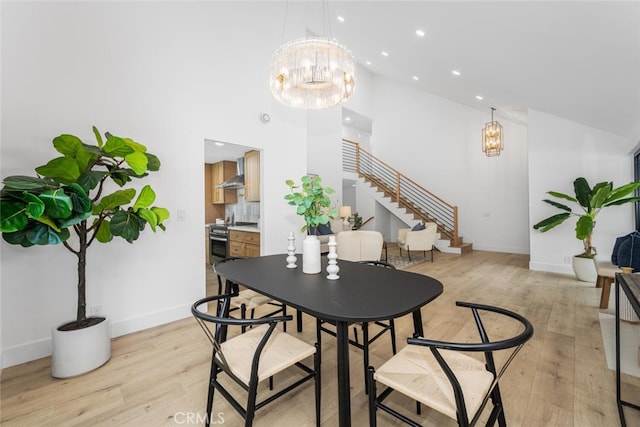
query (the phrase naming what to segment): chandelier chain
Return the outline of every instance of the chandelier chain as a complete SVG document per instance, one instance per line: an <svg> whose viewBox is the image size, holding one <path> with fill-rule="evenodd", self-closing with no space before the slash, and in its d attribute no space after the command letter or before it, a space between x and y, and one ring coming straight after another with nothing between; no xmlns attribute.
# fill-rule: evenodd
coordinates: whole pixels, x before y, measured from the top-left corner
<svg viewBox="0 0 640 427"><path fill-rule="evenodd" d="M289 2L290 1L286 0L285 5L285 9L283 25L282 30L281 40L281 44L284 43L285 38L286 26L288 15Z"/></svg>

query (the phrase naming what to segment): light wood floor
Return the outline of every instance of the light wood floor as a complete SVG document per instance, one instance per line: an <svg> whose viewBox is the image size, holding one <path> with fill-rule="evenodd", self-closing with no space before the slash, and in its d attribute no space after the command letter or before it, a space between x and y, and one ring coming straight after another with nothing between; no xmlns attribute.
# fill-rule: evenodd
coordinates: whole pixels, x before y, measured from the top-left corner
<svg viewBox="0 0 640 427"><path fill-rule="evenodd" d="M528 271L528 256L475 251L465 255L436 254L436 261L408 267L410 271L430 275L442 281L445 289L443 295L422 309L425 335L439 339L470 340L476 332L470 313L454 306L456 299L499 305L519 312L534 323L535 334L510 367L501 384L508 424L512 426L619 426L615 400L614 372L607 369L598 319L599 289L566 275ZM210 346L195 321L190 318L114 339L112 358L104 367L80 377L60 381L49 376L50 357L2 370L0 424L8 426L56 425L145 426L199 425L204 414L210 353ZM280 401L264 408L257 415L256 426L313 426L313 386L309 383ZM323 340L322 389L322 426L337 426L335 342L326 335ZM368 424L367 401L364 395L361 352L353 348L350 352L353 426L364 426ZM213 408L219 425L242 426L239 417L219 395ZM375 366L391 356L389 340L385 336L371 346L371 363ZM640 402L640 379L624 376L624 397ZM426 409L422 418L424 426L452 426L456 422ZM397 321L398 345L404 346L412 327L409 315ZM314 320L305 316L304 332L296 335L309 342L315 341ZM391 403L412 413L413 403L397 395ZM640 426L640 413L626 408L628 425ZM386 415L378 414L378 426L398 425ZM495 334L511 332L506 324L496 323ZM276 386L286 383L287 377L276 377ZM208 275L209 284L213 285L213 275Z"/></svg>

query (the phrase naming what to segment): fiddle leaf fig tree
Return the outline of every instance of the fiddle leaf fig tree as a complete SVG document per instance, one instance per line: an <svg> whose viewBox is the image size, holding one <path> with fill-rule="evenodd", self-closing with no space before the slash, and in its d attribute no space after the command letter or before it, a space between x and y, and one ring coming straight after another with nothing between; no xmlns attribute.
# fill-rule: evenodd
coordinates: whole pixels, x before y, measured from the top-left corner
<svg viewBox="0 0 640 427"><path fill-rule="evenodd" d="M632 203L640 201L640 197L630 196L640 185L640 181L630 183L614 189L612 182L601 182L591 188L585 178L579 177L573 182L575 197L554 191L546 192L556 198L569 201L578 205L577 213L573 211L571 207L553 200L545 199L543 201L559 209L563 212L551 216L535 224L532 228L545 232L561 224L572 217L577 217L575 230L576 238L583 241L584 252L578 255L579 257L592 258L597 254L596 249L592 245L592 237L598 213L605 207Z"/></svg>
<svg viewBox="0 0 640 427"><path fill-rule="evenodd" d="M327 187L322 187L321 182L321 178L317 176L313 177L307 175L301 178L301 185L297 186L293 180L286 180L285 184L289 187L291 194L284 195L284 199L287 200L289 205L296 206L296 213L304 217L305 225L300 229L303 232L309 229L313 229L321 224L327 224L330 219L337 217L338 213L337 209L331 207L331 200L327 196L334 193L334 189ZM295 190L301 188L300 192Z"/></svg>
<svg viewBox="0 0 640 427"><path fill-rule="evenodd" d="M77 136L64 134L53 138L53 147L62 155L35 169L37 176L10 176L3 179L4 186L0 193L0 232L7 243L27 247L38 245L62 245L77 257L77 303L76 320L60 328L69 329L83 328L90 325L86 312L86 260L87 250L94 242L107 243L118 236L130 243L137 240L147 225L154 233L158 229L165 230L164 221L170 217L167 209L153 205L157 194L148 184L138 192L133 188L122 188L132 180L146 177L149 172L159 171L160 161L156 156L148 152L145 146L129 138L125 138L106 133L104 140L97 128L92 128L98 145L86 145ZM107 194L109 180L121 188Z"/></svg>

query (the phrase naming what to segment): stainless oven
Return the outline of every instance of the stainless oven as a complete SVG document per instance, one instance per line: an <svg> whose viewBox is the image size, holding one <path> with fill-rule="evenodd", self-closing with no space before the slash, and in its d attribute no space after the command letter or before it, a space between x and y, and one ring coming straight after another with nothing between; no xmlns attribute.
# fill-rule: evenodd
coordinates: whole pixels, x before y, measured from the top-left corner
<svg viewBox="0 0 640 427"><path fill-rule="evenodd" d="M210 254L210 261L213 265L217 260L227 257L228 251L228 230L226 225L210 225L209 228Z"/></svg>

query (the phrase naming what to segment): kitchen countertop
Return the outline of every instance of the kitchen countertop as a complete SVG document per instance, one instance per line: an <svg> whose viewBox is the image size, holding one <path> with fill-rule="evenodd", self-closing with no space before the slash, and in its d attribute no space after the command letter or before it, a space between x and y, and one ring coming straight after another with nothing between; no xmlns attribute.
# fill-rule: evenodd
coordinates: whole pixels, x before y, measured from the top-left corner
<svg viewBox="0 0 640 427"><path fill-rule="evenodd" d="M229 227L228 225L228 230L232 230L249 232L260 233L260 231L259 227L255 226L241 225L235 226L237 225L230 225Z"/></svg>

